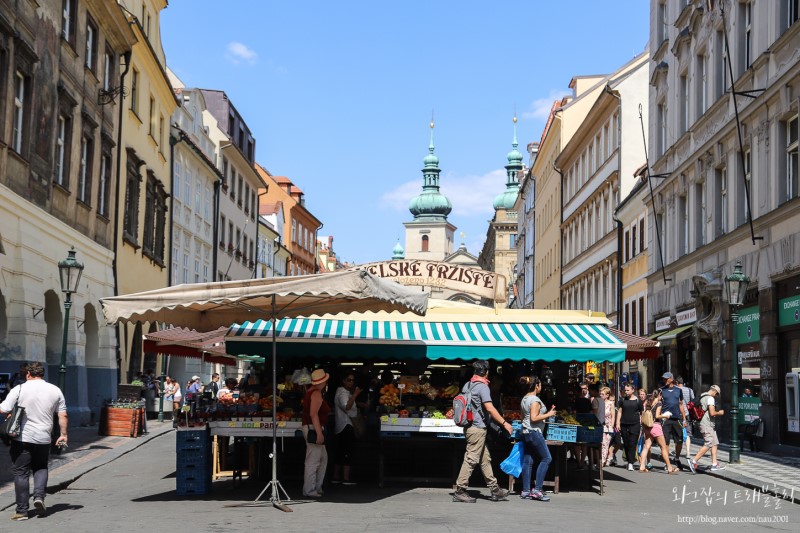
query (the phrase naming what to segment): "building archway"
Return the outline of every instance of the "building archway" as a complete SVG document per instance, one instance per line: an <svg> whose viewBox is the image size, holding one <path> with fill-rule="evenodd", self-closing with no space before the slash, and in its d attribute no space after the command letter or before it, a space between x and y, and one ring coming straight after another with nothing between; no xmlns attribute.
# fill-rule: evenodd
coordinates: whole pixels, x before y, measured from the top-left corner
<svg viewBox="0 0 800 533"><path fill-rule="evenodd" d="M85 365L88 367L100 367L104 365L100 358L99 351L99 326L95 307L91 304L84 305L84 322L83 329L85 337Z"/></svg>
<svg viewBox="0 0 800 533"><path fill-rule="evenodd" d="M44 318L46 325L46 342L45 349L47 366L56 367L60 364L64 326L63 321L62 305L59 297L52 289L45 292Z"/></svg>

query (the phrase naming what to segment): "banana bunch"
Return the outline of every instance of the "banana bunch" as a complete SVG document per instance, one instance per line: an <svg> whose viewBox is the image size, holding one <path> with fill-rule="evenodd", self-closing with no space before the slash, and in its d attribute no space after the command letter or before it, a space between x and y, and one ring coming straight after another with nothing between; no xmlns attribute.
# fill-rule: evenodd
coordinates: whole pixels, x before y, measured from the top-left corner
<svg viewBox="0 0 800 533"><path fill-rule="evenodd" d="M451 385L444 389L440 392L440 396L444 398L453 398L459 393L460 389L457 385Z"/></svg>

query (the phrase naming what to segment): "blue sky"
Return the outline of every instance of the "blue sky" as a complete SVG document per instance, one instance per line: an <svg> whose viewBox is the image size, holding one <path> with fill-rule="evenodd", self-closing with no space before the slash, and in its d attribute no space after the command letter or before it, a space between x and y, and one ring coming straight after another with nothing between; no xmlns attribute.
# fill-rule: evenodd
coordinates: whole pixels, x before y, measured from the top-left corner
<svg viewBox="0 0 800 533"><path fill-rule="evenodd" d="M506 155L511 149L514 110L519 117L518 138L522 154L528 142L539 140L552 101L566 93L572 76L610 73L646 48L650 6L647 0L486 2L433 0L312 2L171 0L161 19L162 39L168 65L187 86L226 90L257 139L257 160L275 175L286 175L306 193L306 207L325 224L319 235L334 235L334 249L341 260L359 263L389 259L398 237L404 245L404 222L413 219L406 206L422 187L422 159L428 152L430 111L435 110L435 141L442 171L439 185L454 207L448 218L463 233L468 250L478 256L485 238L495 196L504 191Z"/></svg>

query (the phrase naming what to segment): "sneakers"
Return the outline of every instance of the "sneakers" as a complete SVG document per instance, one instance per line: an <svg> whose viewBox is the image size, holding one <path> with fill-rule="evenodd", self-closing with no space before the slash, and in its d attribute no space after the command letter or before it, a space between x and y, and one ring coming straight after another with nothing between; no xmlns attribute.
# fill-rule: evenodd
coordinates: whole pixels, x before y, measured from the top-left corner
<svg viewBox="0 0 800 533"><path fill-rule="evenodd" d="M530 498L530 499L538 501L547 502L551 499L547 496L541 491L536 490L531 493Z"/></svg>
<svg viewBox="0 0 800 533"><path fill-rule="evenodd" d="M634 471L634 467L633 463L628 463L627 468L628 471Z"/></svg>
<svg viewBox="0 0 800 533"><path fill-rule="evenodd" d="M21 513L16 513L11 516L11 520L15 521L19 521L28 520L29 518L28 514L26 512L25 514Z"/></svg>
<svg viewBox="0 0 800 533"><path fill-rule="evenodd" d="M720 471L725 469L725 466L723 466L719 464L712 464L709 470L709 471L713 472Z"/></svg>
<svg viewBox="0 0 800 533"><path fill-rule="evenodd" d="M316 492L306 493L304 493L303 496L308 498L317 499L321 498L322 496L322 494L318 492L314 491Z"/></svg>
<svg viewBox="0 0 800 533"><path fill-rule="evenodd" d="M489 499L492 501L505 501L510 491L498 487L498 488L492 490Z"/></svg>
<svg viewBox="0 0 800 533"><path fill-rule="evenodd" d="M470 503L476 503L476 498L471 497L465 489L459 488L453 493L453 502Z"/></svg>
<svg viewBox="0 0 800 533"><path fill-rule="evenodd" d="M522 491L520 494L520 498L523 499L531 499L531 491Z"/></svg>
<svg viewBox="0 0 800 533"><path fill-rule="evenodd" d="M46 515L47 511L46 507L42 498L36 498L33 503L36 510L40 516L42 516Z"/></svg>
<svg viewBox="0 0 800 533"><path fill-rule="evenodd" d="M690 470L693 474L697 474L697 465L698 465L693 459L689 459L688 462L688 466Z"/></svg>

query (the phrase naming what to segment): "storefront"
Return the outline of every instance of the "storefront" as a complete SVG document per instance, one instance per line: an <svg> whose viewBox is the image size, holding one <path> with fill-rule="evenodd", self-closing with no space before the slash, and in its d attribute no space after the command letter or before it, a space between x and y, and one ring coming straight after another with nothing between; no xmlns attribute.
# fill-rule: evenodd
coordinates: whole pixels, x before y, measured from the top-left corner
<svg viewBox="0 0 800 533"><path fill-rule="evenodd" d="M760 311L758 306L751 306L740 310L735 329L736 348L740 382L739 387L739 404L738 418L740 424L748 423L755 419L760 417L759 411L761 403L761 362Z"/></svg>
<svg viewBox="0 0 800 533"><path fill-rule="evenodd" d="M781 444L787 444L793 446L800 446L800 399L798 383L800 379L800 295L797 288L800 284L800 280L795 279L790 282L778 285L778 335L780 375L785 378L778 382L784 385L779 387L780 393L780 422Z"/></svg>
<svg viewBox="0 0 800 533"><path fill-rule="evenodd" d="M694 356L696 344L693 332L693 326L697 319L695 307L677 311L673 321L669 316L662 317L656 320L656 328L657 334L650 337L659 341L661 348L661 355L660 365L657 365L655 379L658 384L661 373L669 371L675 375L683 377L690 386L697 389L698 381L710 383L712 367L709 349L709 357L695 360ZM658 333L660 329L667 329L673 322L677 327ZM695 374L695 363L699 363L699 373Z"/></svg>

